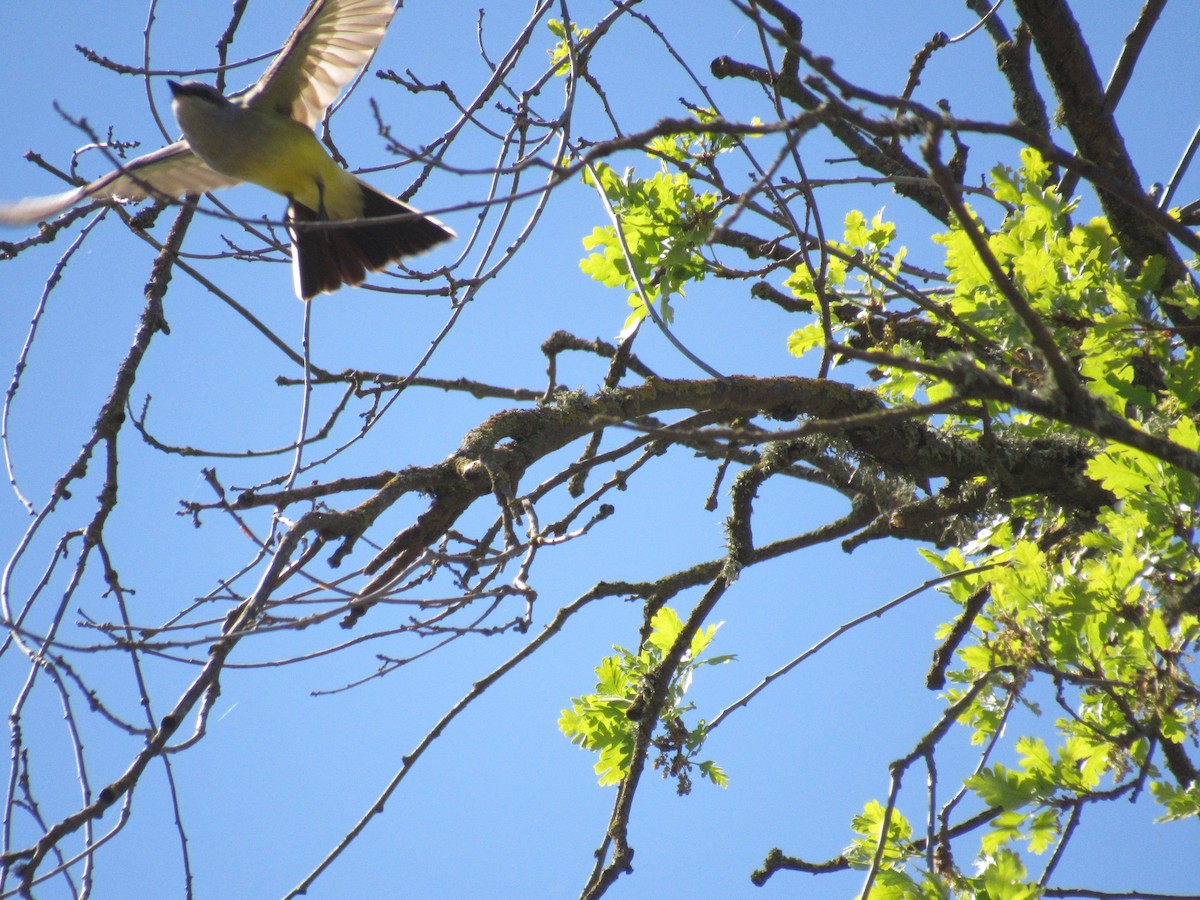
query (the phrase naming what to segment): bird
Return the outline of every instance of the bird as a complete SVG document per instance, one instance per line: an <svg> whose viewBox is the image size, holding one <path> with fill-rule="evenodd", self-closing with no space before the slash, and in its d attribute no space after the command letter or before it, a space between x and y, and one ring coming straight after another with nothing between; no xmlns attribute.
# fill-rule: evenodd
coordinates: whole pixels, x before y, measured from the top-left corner
<svg viewBox="0 0 1200 900"><path fill-rule="evenodd" d="M180 140L134 160L89 183L62 193L0 204L0 224L27 225L46 220L86 200L129 202L150 198L173 199L250 182L286 197L294 288L302 301L364 281L368 273L457 237L451 227L372 186L337 164L313 132L341 91L372 58L396 12L392 0L311 0L296 27L262 76L249 88L228 96L206 83L168 81L174 115L183 135Z"/></svg>

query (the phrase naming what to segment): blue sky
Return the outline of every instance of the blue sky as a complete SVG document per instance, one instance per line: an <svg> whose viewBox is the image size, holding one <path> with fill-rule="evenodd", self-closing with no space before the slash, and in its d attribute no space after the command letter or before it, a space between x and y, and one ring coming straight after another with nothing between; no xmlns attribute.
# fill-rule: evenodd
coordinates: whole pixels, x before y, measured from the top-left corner
<svg viewBox="0 0 1200 900"><path fill-rule="evenodd" d="M905 753L938 716L939 700L921 686L947 605L931 592L838 641L729 719L707 750L731 775L728 791L700 783L687 799L652 777L642 785L634 820L635 871L609 897L847 897L859 890L859 873L820 879L782 874L760 891L746 878L773 846L815 861L837 855L850 840L849 817L887 792L887 762ZM467 639L349 693L310 697L371 673L377 652L400 656L422 648L398 637L285 668L251 667L227 671L206 739L174 761L199 897L274 897L292 888L371 804L400 763L449 706L529 638ZM641 608L611 600L590 607L538 656L497 685L446 731L370 827L308 896L577 897L603 833L614 794L596 785L591 758L557 734L558 712L594 684L592 671L613 644L635 644ZM110 75L81 60L75 43L131 65L140 62L148 5L142 0L60 0L5 9L6 61L0 76L9 127L0 132L0 196L60 191L61 185L20 158L31 147L60 167L86 139L54 114L52 103L149 150L161 144L140 79ZM111 220L90 236L53 293L8 423L19 488L38 505L85 440L136 327L153 250ZM178 276L166 300L172 335L158 338L139 375L134 401L151 396L149 425L164 442L230 451L285 445L297 431L301 395L273 381L296 367L200 287ZM596 286L578 271L583 239L604 213L582 183L558 190L531 244L468 308L424 373L541 388L546 378L539 344L556 329L612 339L627 313L623 293ZM700 716L710 717L832 630L933 576L912 545L871 544L849 556L830 546L747 572L714 616L723 622L713 652L738 654L737 663L701 672L694 693ZM174 514L179 500L209 500L199 460L156 455L128 433L120 444L125 496L111 526L122 582L135 589L136 621L157 624L249 557L249 547L227 520L211 514L201 530ZM726 508L704 512L712 466L673 455L655 461L591 537L547 554L536 574L539 625L599 579L651 579L721 552ZM957 35L974 21L959 2L926 2L907 12L877 0L833 4L795 0L809 46L835 59L842 74L881 90L899 91L914 52L937 30ZM313 358L324 367L408 372L447 319L446 300L349 289L313 303ZM1151 829L1146 805L1089 814L1054 883L1196 892L1200 879L1183 865L1199 846L1196 822ZM1174 61L1134 80L1120 122L1144 181L1166 181L1196 122L1187 101L1200 73L1191 45L1200 26L1197 7L1173 4L1147 52ZM815 374L786 353L786 334L799 324L778 311L745 307L745 287L709 280L677 303L677 334L721 372ZM471 97L488 77L476 48L478 2L409 0L371 67L412 71ZM159 767L136 792L130 825L98 854L97 898L182 896L178 840ZM415 390L337 470L369 472L437 461L454 450L464 432L503 404ZM646 32L625 23L593 64L627 130L681 112L674 98L698 99ZM644 5L735 115L769 114L752 91L708 77L707 62L717 54L756 58L757 37L724 1ZM452 117L442 103L369 78L334 122L339 148L358 167L389 164L366 102L372 96L407 144L432 141ZM983 33L934 57L917 97L928 103L947 95L961 117L1011 118ZM155 6L152 67L175 70L211 65L229 5L168 1ZM196 266L296 345L303 315L285 266L196 261ZM0 358L14 365L46 278L80 226L50 245L0 265ZM41 684L24 719L48 819L79 802L55 696ZM801 486L773 485L760 496L760 540L805 530L842 512L840 500ZM413 200L468 235L476 213L454 208L484 195L487 176L437 174ZM230 58L269 52L288 34L302 1L252 2ZM1092 49L1106 75L1140 3L1078 4ZM87 523L99 482L95 470L36 543L19 577L26 586L39 575L58 533ZM128 763L137 743L86 717L93 786L112 780ZM524 22L530 4L485 3L483 42L498 57ZM346 635L308 633L238 649L238 665L335 643ZM912 259L937 264L929 219L891 202ZM873 214L891 195L849 187L822 200L828 228L854 207ZM657 335L642 334L637 350L662 376L701 377ZM147 665L161 713L196 671L188 665L156 660ZM132 716L127 668L94 660L86 677ZM222 194L240 215L280 218L282 201L252 186ZM259 463L215 462L227 484L244 486L288 468L286 456ZM30 521L11 491L0 500L0 544L13 549ZM579 357L561 361L560 382L594 390L604 368ZM475 171L493 165L491 144L476 137L457 146L450 162ZM197 221L185 249L202 254L221 250L219 223ZM23 659L0 657L0 687L7 708L26 674ZM1016 148L996 141L973 150L975 167L1015 162ZM942 769L947 783L975 762L962 736ZM77 601L98 621L116 617L95 583ZM801 147L814 168L838 149L816 134ZM375 184L398 193L412 177L407 170L378 173ZM571 5L576 19L587 25L609 7L594 1ZM905 812L919 818L923 789L914 770ZM586 108L576 131L600 139L605 126ZM154 96L172 137L165 80L154 79ZM397 529L421 507L414 500L386 521ZM631 155L614 163L652 172L651 161ZM237 88L258 76L254 65L229 78ZM372 629L406 612L379 608ZM520 72L530 76L545 62L539 51ZM104 162L90 153L84 171L99 175ZM560 100L551 85L541 105L552 112ZM1179 199L1195 198L1200 181L1190 178ZM331 406L335 392L315 398L317 413ZM463 243L427 260L449 262ZM1019 727L1045 730L1029 716Z"/></svg>

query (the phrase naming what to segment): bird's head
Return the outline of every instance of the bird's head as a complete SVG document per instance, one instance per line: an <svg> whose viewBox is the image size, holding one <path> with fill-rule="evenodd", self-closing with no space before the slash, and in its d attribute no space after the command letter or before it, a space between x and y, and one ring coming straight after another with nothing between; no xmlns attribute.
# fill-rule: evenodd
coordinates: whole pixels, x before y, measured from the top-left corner
<svg viewBox="0 0 1200 900"><path fill-rule="evenodd" d="M214 87L202 82L190 81L181 83L169 80L167 83L173 95L173 107L196 105L201 104L222 107L228 105L230 101L219 91Z"/></svg>

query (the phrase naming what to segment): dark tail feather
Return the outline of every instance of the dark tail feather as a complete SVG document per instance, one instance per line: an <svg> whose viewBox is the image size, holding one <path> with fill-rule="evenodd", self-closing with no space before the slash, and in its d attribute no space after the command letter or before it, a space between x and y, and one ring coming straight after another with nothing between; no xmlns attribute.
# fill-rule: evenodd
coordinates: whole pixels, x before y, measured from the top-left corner
<svg viewBox="0 0 1200 900"><path fill-rule="evenodd" d="M288 216L293 246L293 269L296 291L301 299L307 300L323 292L332 292L344 284L357 285L365 279L368 271L378 271L403 258L421 253L456 236L452 229L435 219L364 184L362 188L364 203L362 218L368 219L406 215L410 217L376 224L367 222L351 226L332 228L305 228L304 223L326 221L320 213L294 202L289 206Z"/></svg>

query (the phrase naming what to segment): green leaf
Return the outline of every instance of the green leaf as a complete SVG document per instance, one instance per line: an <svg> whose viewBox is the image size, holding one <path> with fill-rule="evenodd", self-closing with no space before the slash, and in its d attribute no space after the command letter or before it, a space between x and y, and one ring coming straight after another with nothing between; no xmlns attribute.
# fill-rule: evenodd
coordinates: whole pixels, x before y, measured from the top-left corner
<svg viewBox="0 0 1200 900"><path fill-rule="evenodd" d="M871 900L912 900L926 896L915 880L905 872L893 870L882 870L877 874L870 893Z"/></svg>
<svg viewBox="0 0 1200 900"><path fill-rule="evenodd" d="M1154 797L1168 811L1165 815L1154 820L1160 823L1200 817L1200 783L1194 782L1185 787L1155 780L1151 785L1151 792Z"/></svg>
<svg viewBox="0 0 1200 900"><path fill-rule="evenodd" d="M1028 844L1031 851L1037 854L1042 854L1056 843L1062 834L1058 811L1051 809L1045 809L1028 818L1027 823L1029 834Z"/></svg>
<svg viewBox="0 0 1200 900"><path fill-rule="evenodd" d="M676 612L668 607L663 607L654 616L651 623L652 631L646 643L665 654L672 647L683 629L683 622Z"/></svg>
<svg viewBox="0 0 1200 900"><path fill-rule="evenodd" d="M823 347L825 342L824 333L821 323L817 322L792 331L787 340L787 351L796 357L800 357L809 351L817 347Z"/></svg>
<svg viewBox="0 0 1200 900"><path fill-rule="evenodd" d="M555 76L564 76L570 72L570 53L567 43L567 33L562 21L555 19L548 19L547 24L548 29L554 37L558 38L557 44L547 52L555 68ZM577 44L591 33L591 29L583 28L572 24L573 42Z"/></svg>
<svg viewBox="0 0 1200 900"><path fill-rule="evenodd" d="M1020 857L1011 851L999 851L991 860L979 879L987 893L989 900L1034 900L1041 895L1040 889L1034 884L1027 883L1028 873Z"/></svg>
<svg viewBox="0 0 1200 900"><path fill-rule="evenodd" d="M1185 408L1191 408L1200 402L1200 353L1189 347L1181 359L1168 361L1164 375L1165 385L1177 399L1180 405Z"/></svg>
<svg viewBox="0 0 1200 900"><path fill-rule="evenodd" d="M715 785L724 788L728 787L729 779L724 769L711 760L698 763L702 776L708 779Z"/></svg>
<svg viewBox="0 0 1200 900"><path fill-rule="evenodd" d="M844 853L851 865L857 868L867 868L875 857L886 809L876 801L870 801L863 807L863 812L853 817L851 824L852 831L860 835ZM918 855L909 842L911 837L911 827L908 821L897 809L893 809L889 818L882 859L882 868L893 869L912 856Z"/></svg>
<svg viewBox="0 0 1200 900"><path fill-rule="evenodd" d="M1015 810L1032 802L1038 798L1038 788L1030 779L999 764L995 764L966 780L966 786L980 796L988 806L998 806L1008 810Z"/></svg>

